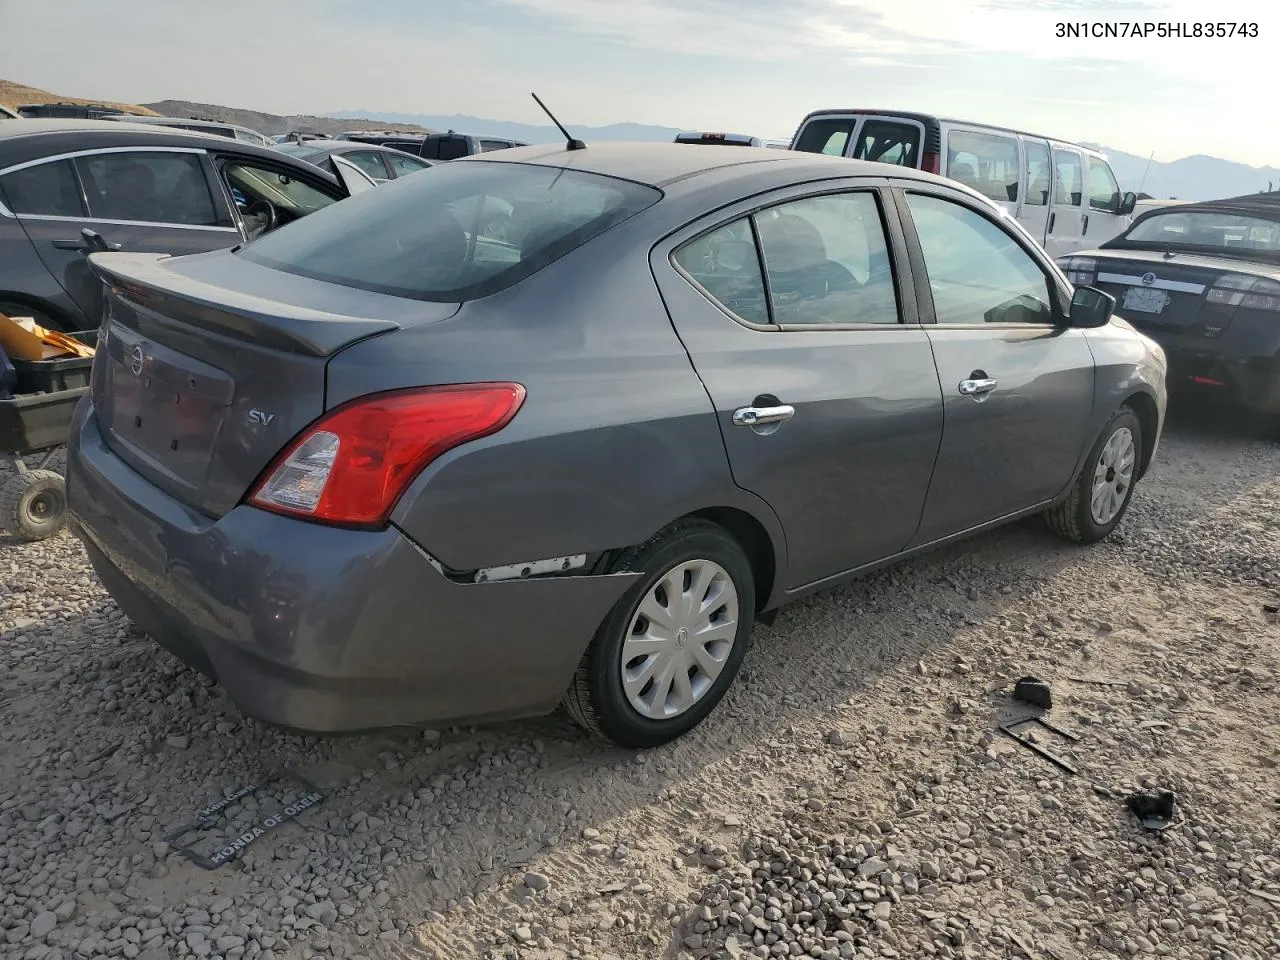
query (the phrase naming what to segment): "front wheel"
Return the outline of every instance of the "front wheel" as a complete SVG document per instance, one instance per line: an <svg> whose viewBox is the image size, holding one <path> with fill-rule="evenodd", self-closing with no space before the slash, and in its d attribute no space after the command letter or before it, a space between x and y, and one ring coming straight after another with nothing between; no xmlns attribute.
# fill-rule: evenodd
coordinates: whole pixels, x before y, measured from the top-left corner
<svg viewBox="0 0 1280 960"><path fill-rule="evenodd" d="M1045 514L1047 525L1060 536L1075 543L1088 544L1099 542L1111 533L1122 519L1130 503L1138 474L1142 445L1142 427L1136 415L1129 407L1123 407L1114 414L1090 452L1068 498Z"/></svg>
<svg viewBox="0 0 1280 960"><path fill-rule="evenodd" d="M614 566L614 571L646 571L644 575L622 598L600 626L566 694L563 705L580 726L625 748L645 748L669 742L696 726L713 710L736 676L749 644L755 613L755 587L751 566L740 544L721 527L698 519L676 524L623 555Z"/></svg>

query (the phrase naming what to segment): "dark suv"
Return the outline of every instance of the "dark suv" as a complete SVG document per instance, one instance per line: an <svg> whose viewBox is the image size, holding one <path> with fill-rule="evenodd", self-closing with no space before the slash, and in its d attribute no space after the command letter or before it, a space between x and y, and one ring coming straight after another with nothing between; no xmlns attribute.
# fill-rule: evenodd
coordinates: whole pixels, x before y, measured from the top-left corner
<svg viewBox="0 0 1280 960"><path fill-rule="evenodd" d="M450 132L423 135L389 132L350 132L342 134L341 139L389 147L431 160L447 161L486 152L528 145L523 142L506 138L473 136Z"/></svg>

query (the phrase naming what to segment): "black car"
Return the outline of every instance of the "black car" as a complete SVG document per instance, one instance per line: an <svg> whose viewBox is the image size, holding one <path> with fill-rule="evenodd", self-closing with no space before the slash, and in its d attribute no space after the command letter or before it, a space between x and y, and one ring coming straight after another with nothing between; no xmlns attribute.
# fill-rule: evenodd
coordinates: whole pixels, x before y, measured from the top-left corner
<svg viewBox="0 0 1280 960"><path fill-rule="evenodd" d="M276 144L275 150L319 166L325 166L331 156L341 156L355 165L376 182L384 182L432 167L435 162L393 148L358 142L325 138L301 138Z"/></svg>
<svg viewBox="0 0 1280 960"><path fill-rule="evenodd" d="M1074 253L1057 261L1074 284L1100 287L1116 298L1119 312L1135 327L1161 343L1169 357L1169 385L1192 384L1224 391L1249 410L1280 416L1280 194L1271 193L1158 208L1141 216L1123 233L1093 250Z"/></svg>
<svg viewBox="0 0 1280 960"><path fill-rule="evenodd" d="M350 132L342 134L340 139L389 147L431 160L446 161L493 151L528 145L508 138L473 136L450 131L446 133L437 133L422 135L388 132Z"/></svg>
<svg viewBox="0 0 1280 960"><path fill-rule="evenodd" d="M0 313L34 317L41 326L72 332L98 327L102 283L91 274L84 254L97 248L182 255L229 247L374 185L369 177L347 162L335 159L336 175L270 148L258 147L226 138L165 127L100 121L36 119L0 124Z"/></svg>

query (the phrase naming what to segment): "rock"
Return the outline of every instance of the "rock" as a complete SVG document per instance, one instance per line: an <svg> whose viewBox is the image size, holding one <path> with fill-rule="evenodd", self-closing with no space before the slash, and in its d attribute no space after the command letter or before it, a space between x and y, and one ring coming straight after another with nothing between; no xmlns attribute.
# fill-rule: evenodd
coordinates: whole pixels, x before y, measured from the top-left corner
<svg viewBox="0 0 1280 960"><path fill-rule="evenodd" d="M29 933L31 937L37 940L43 940L54 930L58 923L58 918L54 912L45 910L37 914L31 922Z"/></svg>
<svg viewBox="0 0 1280 960"><path fill-rule="evenodd" d="M540 892L546 890L550 885L550 880L544 875L539 873L531 872L525 874L523 880L524 885L535 892Z"/></svg>
<svg viewBox="0 0 1280 960"><path fill-rule="evenodd" d="M190 737L183 735L173 735L166 737L165 743L168 747L179 750L186 750L190 745Z"/></svg>
<svg viewBox="0 0 1280 960"><path fill-rule="evenodd" d="M529 926L517 926L514 931L514 935L517 940L523 942L533 941L533 932Z"/></svg>

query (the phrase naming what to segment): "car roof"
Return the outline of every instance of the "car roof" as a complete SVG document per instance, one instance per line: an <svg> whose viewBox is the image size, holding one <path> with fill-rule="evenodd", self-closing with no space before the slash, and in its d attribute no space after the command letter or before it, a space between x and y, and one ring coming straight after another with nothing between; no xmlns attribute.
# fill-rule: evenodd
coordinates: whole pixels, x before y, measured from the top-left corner
<svg viewBox="0 0 1280 960"><path fill-rule="evenodd" d="M24 124L0 127L0 140L21 137L60 134L81 134L133 132L146 136L172 136L198 138L203 142L229 140L224 137L157 124L141 123L125 121L54 118L26 118Z"/></svg>
<svg viewBox="0 0 1280 960"><path fill-rule="evenodd" d="M802 152L771 150L727 150L720 146L666 142L607 142L571 152L564 147L547 145L517 147L449 161L455 163L491 162L498 163L521 163L560 167L614 177L658 188L705 173L732 167L771 164L781 175L792 171L798 178L811 174L830 176L898 176L911 179L936 180L933 175L905 167L893 167L871 162Z"/></svg>
<svg viewBox="0 0 1280 960"><path fill-rule="evenodd" d="M425 158L385 145L359 141L322 138L304 139L300 141L288 140L279 143L275 147L293 146L316 151L341 153L350 152L379 152L408 157L427 163L433 163L429 158Z"/></svg>

